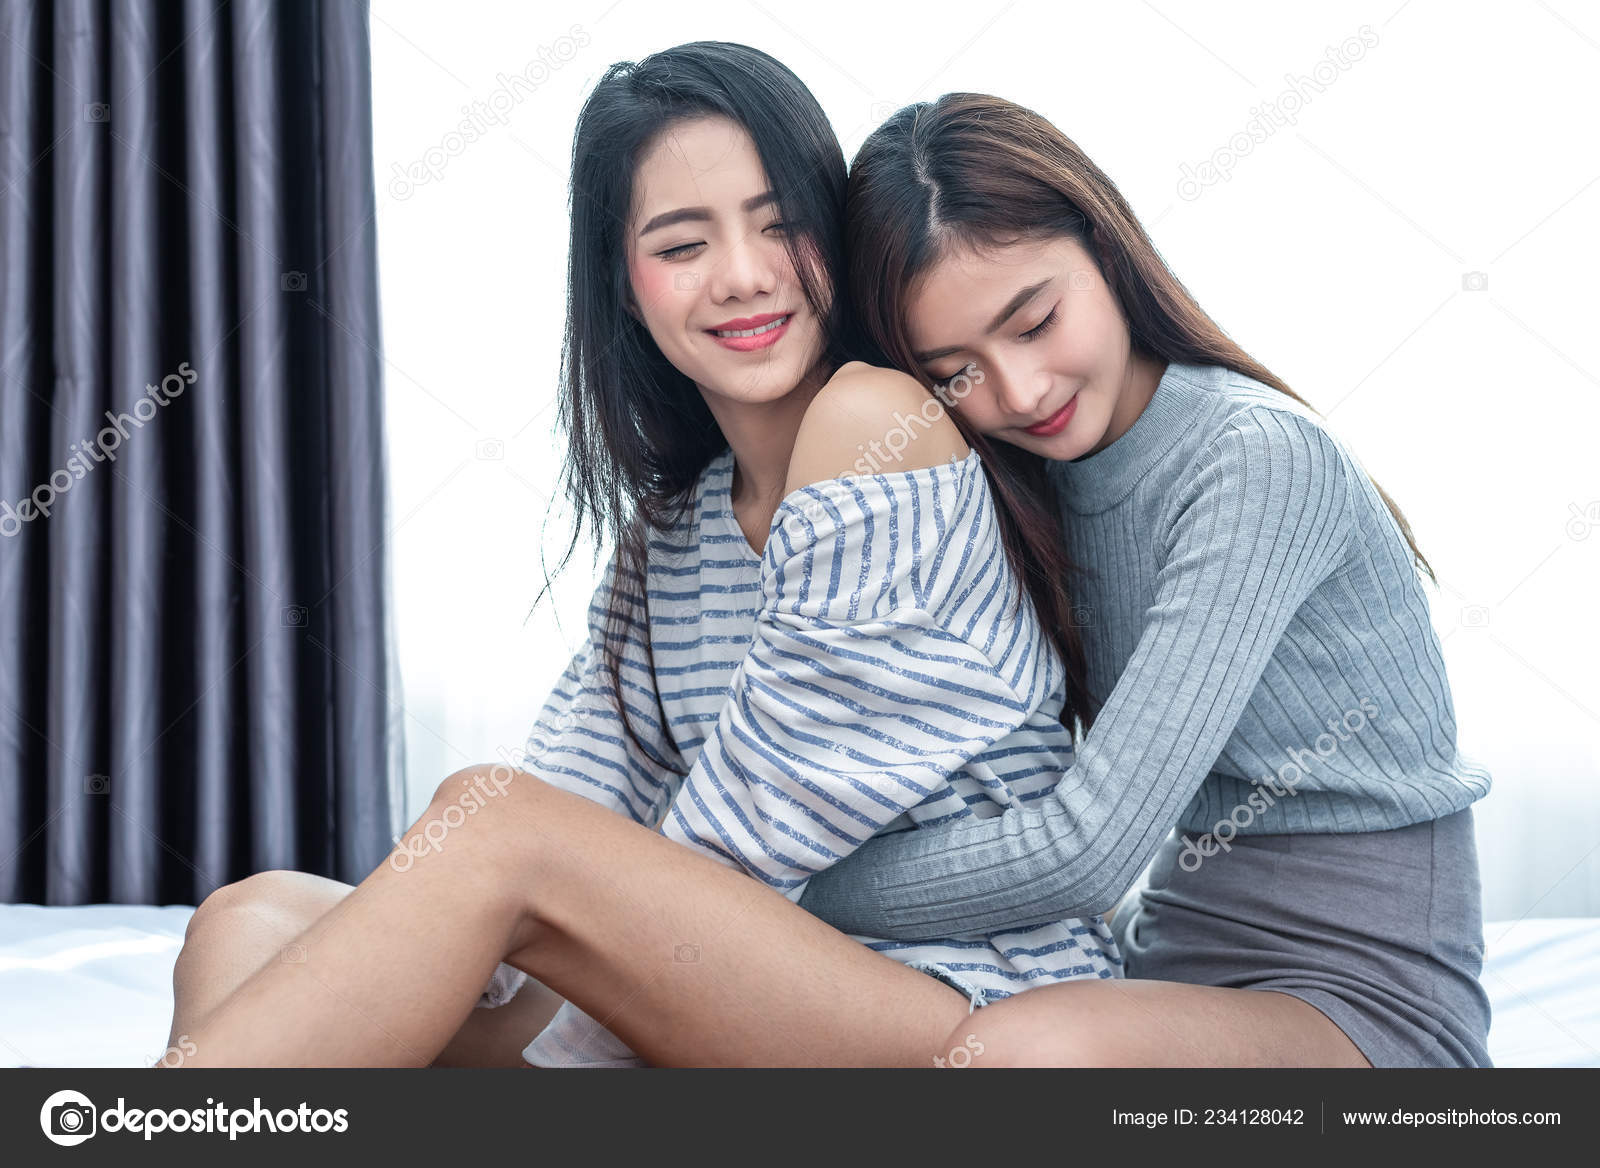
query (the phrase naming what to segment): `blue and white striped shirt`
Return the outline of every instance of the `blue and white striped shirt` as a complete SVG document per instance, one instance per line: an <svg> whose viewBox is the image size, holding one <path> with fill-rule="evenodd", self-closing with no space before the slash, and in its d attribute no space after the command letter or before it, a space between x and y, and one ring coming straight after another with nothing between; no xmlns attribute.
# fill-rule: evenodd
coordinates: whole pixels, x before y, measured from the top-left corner
<svg viewBox="0 0 1600 1168"><path fill-rule="evenodd" d="M641 752L622 727L602 647L608 607L641 603L612 565L590 605L590 642L573 660L539 718L517 765L545 781L593 799L799 899L809 876L847 856L874 834L997 814L1048 794L1072 760L1072 735L1057 720L1064 697L1064 670L1005 557L992 498L977 452L940 466L834 481L793 491L776 510L764 556L753 552L729 505L734 456L726 451L703 472L694 505L675 529L651 532L644 603L650 646L631 636L621 651L622 686L630 722L649 752ZM1119 976L1121 959L1104 921L1091 916L991 934L912 942L854 937L874 949L996 999L1052 981ZM536 1065L562 1065L583 1057L570 1004L526 1053Z"/></svg>

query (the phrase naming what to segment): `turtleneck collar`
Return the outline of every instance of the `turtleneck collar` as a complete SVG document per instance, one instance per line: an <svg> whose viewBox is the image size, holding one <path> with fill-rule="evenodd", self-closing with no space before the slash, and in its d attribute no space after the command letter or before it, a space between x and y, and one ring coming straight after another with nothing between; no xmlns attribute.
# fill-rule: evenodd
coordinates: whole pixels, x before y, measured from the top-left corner
<svg viewBox="0 0 1600 1168"><path fill-rule="evenodd" d="M1200 420L1214 402L1224 368L1169 362L1148 404L1125 433L1100 451L1074 460L1051 462L1049 470L1062 494L1063 501L1074 510L1089 513L1105 510L1127 496L1139 480Z"/></svg>

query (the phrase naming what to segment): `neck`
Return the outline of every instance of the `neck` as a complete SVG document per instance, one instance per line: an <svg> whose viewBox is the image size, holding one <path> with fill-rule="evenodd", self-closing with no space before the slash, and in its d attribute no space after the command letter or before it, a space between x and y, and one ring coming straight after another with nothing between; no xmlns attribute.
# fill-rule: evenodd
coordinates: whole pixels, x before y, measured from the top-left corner
<svg viewBox="0 0 1600 1168"><path fill-rule="evenodd" d="M749 404L710 394L703 395L734 455L735 466L731 502L737 510L751 509L759 524L761 510L768 522L784 496L790 460L800 424L812 399L831 375L832 369L818 366L781 400Z"/></svg>
<svg viewBox="0 0 1600 1168"><path fill-rule="evenodd" d="M1131 351L1124 380L1104 436L1088 453L1097 453L1113 443L1130 429L1151 401L1168 364L1163 359Z"/></svg>

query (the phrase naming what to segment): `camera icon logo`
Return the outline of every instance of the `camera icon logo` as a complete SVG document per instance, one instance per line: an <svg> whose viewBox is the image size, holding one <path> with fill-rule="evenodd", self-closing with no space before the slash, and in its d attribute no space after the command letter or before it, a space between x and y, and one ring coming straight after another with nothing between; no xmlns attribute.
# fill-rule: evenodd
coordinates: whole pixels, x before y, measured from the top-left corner
<svg viewBox="0 0 1600 1168"><path fill-rule="evenodd" d="M110 781L108 775L96 773L85 776L84 794L102 795L109 793Z"/></svg>
<svg viewBox="0 0 1600 1168"><path fill-rule="evenodd" d="M697 290L700 286L700 275L696 272L681 272L674 275L674 288L681 291L690 291Z"/></svg>
<svg viewBox="0 0 1600 1168"><path fill-rule="evenodd" d="M681 963L698 963L700 959L700 946L696 944L685 943L674 946L674 961Z"/></svg>
<svg viewBox="0 0 1600 1168"><path fill-rule="evenodd" d="M307 623L308 612L305 606L294 605L285 607L282 611L281 622L284 627L305 627Z"/></svg>
<svg viewBox="0 0 1600 1168"><path fill-rule="evenodd" d="M307 287L307 276L303 271L291 270L283 273L280 281L282 292L304 292Z"/></svg>
<svg viewBox="0 0 1600 1168"><path fill-rule="evenodd" d="M88 103L83 108L85 121L93 123L109 123L110 113L109 103Z"/></svg>
<svg viewBox="0 0 1600 1168"><path fill-rule="evenodd" d="M505 455L504 441L492 438L478 441L475 446L475 458L481 461L496 461L503 460Z"/></svg>
<svg viewBox="0 0 1600 1168"><path fill-rule="evenodd" d="M45 1100L40 1112L41 1128L45 1136L59 1146L75 1146L97 1134L96 1106L82 1093L70 1089L54 1092Z"/></svg>
<svg viewBox="0 0 1600 1168"><path fill-rule="evenodd" d="M1467 291L1486 291L1488 286L1488 273L1481 271L1473 271L1462 274L1462 290Z"/></svg>

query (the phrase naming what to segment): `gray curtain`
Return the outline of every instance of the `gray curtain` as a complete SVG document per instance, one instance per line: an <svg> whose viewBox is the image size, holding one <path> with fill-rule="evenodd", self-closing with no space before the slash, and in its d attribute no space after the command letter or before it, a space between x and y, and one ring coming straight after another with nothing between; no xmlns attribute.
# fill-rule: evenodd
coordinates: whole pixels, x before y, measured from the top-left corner
<svg viewBox="0 0 1600 1168"><path fill-rule="evenodd" d="M385 456L376 270L367 5L359 0L0 0L0 902L194 904L219 885L268 868L295 868L356 883L384 858L404 807L388 580Z"/></svg>

